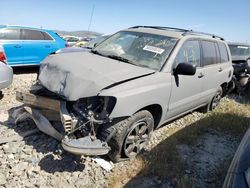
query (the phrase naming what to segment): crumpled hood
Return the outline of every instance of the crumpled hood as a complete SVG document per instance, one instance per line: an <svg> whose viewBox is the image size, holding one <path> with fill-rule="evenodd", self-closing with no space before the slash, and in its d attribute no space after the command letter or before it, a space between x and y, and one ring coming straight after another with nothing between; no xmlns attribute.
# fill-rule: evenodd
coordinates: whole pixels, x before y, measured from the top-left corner
<svg viewBox="0 0 250 188"><path fill-rule="evenodd" d="M72 53L65 53L52 55L47 57L42 63L40 67L39 80L42 85L49 90L53 92L70 101L74 101L80 98L86 97L95 96L104 88L114 84L146 75L154 73L156 71L136 66L115 60L105 57L86 52L74 52Z"/></svg>

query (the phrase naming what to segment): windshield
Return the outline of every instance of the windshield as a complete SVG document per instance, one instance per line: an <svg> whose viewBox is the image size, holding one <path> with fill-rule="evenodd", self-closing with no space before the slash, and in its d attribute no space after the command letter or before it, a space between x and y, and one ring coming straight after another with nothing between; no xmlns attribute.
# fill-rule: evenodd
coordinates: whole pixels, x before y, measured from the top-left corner
<svg viewBox="0 0 250 188"><path fill-rule="evenodd" d="M101 55L106 56L117 59L123 62L130 63L138 66L147 67L156 70L160 70L173 48L177 41L177 39L171 37L165 36L146 33L122 31L117 33L100 44L95 48L93 52L97 52Z"/></svg>
<svg viewBox="0 0 250 188"><path fill-rule="evenodd" d="M232 56L250 56L250 46L240 45L229 45L229 46Z"/></svg>

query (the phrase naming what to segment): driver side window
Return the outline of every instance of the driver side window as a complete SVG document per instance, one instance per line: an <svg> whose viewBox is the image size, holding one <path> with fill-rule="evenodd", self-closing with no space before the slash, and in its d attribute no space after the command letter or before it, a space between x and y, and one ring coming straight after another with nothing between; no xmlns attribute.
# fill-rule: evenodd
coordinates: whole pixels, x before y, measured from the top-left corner
<svg viewBox="0 0 250 188"><path fill-rule="evenodd" d="M181 48L177 55L175 60L175 64L176 66L180 63L190 63L196 65L196 67L200 67L200 46L198 41L194 41L194 40L192 41L186 41Z"/></svg>

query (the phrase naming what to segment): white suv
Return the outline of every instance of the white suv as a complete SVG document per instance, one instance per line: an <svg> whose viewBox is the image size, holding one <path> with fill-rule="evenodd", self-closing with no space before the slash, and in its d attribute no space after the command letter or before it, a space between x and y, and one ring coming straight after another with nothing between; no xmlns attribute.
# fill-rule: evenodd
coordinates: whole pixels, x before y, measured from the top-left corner
<svg viewBox="0 0 250 188"><path fill-rule="evenodd" d="M46 116L44 109L59 111L61 121L65 131L64 135L60 136L54 131L42 130L58 139L63 138L62 145L64 149L75 154L98 155L108 154L115 162L123 158L131 158L140 152L148 142L153 130L165 123L181 116L196 109L201 108L206 111L211 110L218 106L220 100L227 92L229 83L232 78L233 70L228 46L222 38L212 35L181 29L162 27L138 26L117 32L98 45L89 52L78 52L55 54L47 57L41 65L37 87L32 91L35 96L36 101L25 101L25 94L19 93L17 98L32 107L29 111L39 125L39 116Z"/></svg>

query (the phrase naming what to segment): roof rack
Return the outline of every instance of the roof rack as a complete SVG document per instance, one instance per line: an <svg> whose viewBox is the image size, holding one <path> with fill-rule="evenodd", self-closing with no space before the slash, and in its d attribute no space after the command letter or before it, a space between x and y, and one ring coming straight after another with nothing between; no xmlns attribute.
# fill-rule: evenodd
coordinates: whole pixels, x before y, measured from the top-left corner
<svg viewBox="0 0 250 188"><path fill-rule="evenodd" d="M129 29L140 28L148 28L157 29L166 30L170 30L182 32L184 33L182 34L183 36L188 35L200 35L211 36L213 38L217 38L224 41L224 38L217 35L203 32L201 32L190 30L179 28L171 27L155 26L132 26L134 27L130 27Z"/></svg>
<svg viewBox="0 0 250 188"><path fill-rule="evenodd" d="M217 38L224 41L224 38L217 35L203 32L199 32L190 30L185 32L182 34L184 36L189 34L192 35L200 35L211 36L213 38Z"/></svg>
<svg viewBox="0 0 250 188"><path fill-rule="evenodd" d="M157 26L132 26L134 27L130 27L129 29L140 28L150 28L154 29L167 30L172 30L176 31L185 32L191 31L193 30L189 30L180 28L169 27Z"/></svg>

